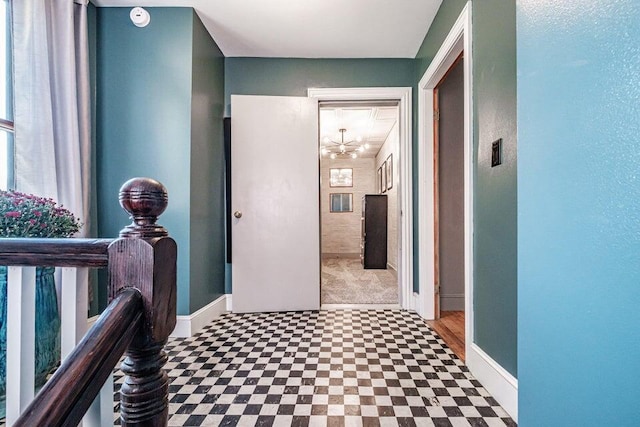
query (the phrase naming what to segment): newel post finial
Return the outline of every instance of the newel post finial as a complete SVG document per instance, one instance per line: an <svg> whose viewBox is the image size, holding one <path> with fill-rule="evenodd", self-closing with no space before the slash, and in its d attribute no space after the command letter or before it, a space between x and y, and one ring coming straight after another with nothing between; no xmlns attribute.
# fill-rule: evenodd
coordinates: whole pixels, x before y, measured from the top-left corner
<svg viewBox="0 0 640 427"><path fill-rule="evenodd" d="M147 238L167 236L168 234L164 227L156 224L158 216L163 213L167 206L168 202L168 196L166 188L158 181L148 178L141 178L133 178L124 183L120 189L119 196L119 201L124 210L128 212L132 220L132 224L124 228L120 233L120 237L138 237Z"/></svg>
<svg viewBox="0 0 640 427"><path fill-rule="evenodd" d="M168 417L168 377L163 367L167 360L167 356L163 348L176 324L176 301L177 245L164 228L156 223L158 216L166 209L168 201L166 188L160 182L147 178L133 178L121 186L119 197L120 204L130 215L132 223L120 232L120 237L109 246L109 296L114 299L123 288L134 287L140 291L143 300L144 322L126 351L126 357L121 366L125 378L120 390L121 425L126 426L166 426Z"/></svg>

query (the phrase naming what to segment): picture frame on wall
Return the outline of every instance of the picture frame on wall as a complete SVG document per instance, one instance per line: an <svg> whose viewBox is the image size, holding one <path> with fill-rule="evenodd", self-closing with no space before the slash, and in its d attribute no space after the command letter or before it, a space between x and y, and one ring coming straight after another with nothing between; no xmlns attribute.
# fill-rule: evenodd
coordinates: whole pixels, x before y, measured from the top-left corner
<svg viewBox="0 0 640 427"><path fill-rule="evenodd" d="M383 186L382 185L382 167L379 167L377 171L377 188L379 195L380 193L381 195Z"/></svg>
<svg viewBox="0 0 640 427"><path fill-rule="evenodd" d="M353 187L353 168L331 168L330 171L329 181L330 187Z"/></svg>
<svg viewBox="0 0 640 427"><path fill-rule="evenodd" d="M386 165L386 174L387 186L387 190L389 190L393 188L393 155L391 152L388 157L385 163Z"/></svg>
<svg viewBox="0 0 640 427"><path fill-rule="evenodd" d="M385 193L387 190L387 173L386 160L381 166L382 171L381 172L382 177L381 186L381 193Z"/></svg>

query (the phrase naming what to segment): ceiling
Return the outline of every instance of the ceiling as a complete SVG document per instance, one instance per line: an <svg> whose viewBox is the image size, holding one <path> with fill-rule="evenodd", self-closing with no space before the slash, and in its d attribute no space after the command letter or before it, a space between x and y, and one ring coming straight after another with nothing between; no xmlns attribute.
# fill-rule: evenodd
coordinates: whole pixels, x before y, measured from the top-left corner
<svg viewBox="0 0 640 427"><path fill-rule="evenodd" d="M95 5L130 7L174 6L193 7L226 57L348 58L414 58L443 0L211 0L91 0ZM151 13L151 25L153 25L153 13Z"/></svg>
<svg viewBox="0 0 640 427"><path fill-rule="evenodd" d="M346 145L346 149L350 151L365 143L369 145L369 149L356 153L359 158L374 158L381 148L398 119L398 106L363 106L337 107L320 107L320 145L334 152L338 151L338 145L324 141L325 137L337 142L341 141L341 134L338 129L347 129L344 133L344 142L354 141ZM362 137L361 143L354 140L358 137Z"/></svg>

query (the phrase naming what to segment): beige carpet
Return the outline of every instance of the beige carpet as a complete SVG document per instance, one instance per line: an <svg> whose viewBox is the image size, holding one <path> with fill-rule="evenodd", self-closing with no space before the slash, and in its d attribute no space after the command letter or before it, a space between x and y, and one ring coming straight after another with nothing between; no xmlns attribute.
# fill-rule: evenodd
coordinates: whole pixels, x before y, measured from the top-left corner
<svg viewBox="0 0 640 427"><path fill-rule="evenodd" d="M363 269L359 259L341 258L332 258L322 260L321 304L398 304L398 289L397 280L391 270L373 269Z"/></svg>

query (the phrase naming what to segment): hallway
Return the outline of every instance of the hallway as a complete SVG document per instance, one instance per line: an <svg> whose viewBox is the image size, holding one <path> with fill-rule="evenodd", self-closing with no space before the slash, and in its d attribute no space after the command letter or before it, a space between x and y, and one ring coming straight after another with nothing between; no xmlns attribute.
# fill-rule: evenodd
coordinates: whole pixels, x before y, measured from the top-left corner
<svg viewBox="0 0 640 427"><path fill-rule="evenodd" d="M364 269L359 258L327 258L322 260L321 271L321 304L398 304L398 283L396 275L389 269Z"/></svg>
<svg viewBox="0 0 640 427"><path fill-rule="evenodd" d="M170 378L170 426L291 426L516 426L504 410L470 374L462 363L415 313L398 310L330 310L332 311L253 314L226 314L212 322L203 332L189 339L171 339L167 346L169 360L166 367ZM115 375L116 408L122 379L119 371Z"/></svg>

